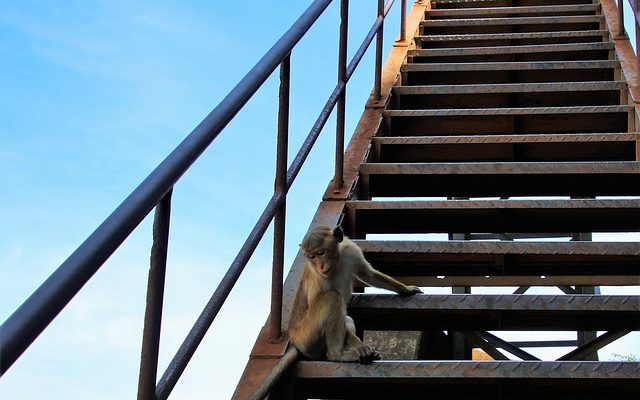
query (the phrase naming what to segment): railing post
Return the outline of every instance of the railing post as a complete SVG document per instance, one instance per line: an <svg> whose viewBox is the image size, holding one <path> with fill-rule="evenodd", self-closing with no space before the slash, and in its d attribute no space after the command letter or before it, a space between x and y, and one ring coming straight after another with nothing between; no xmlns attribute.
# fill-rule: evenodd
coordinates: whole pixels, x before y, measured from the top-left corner
<svg viewBox="0 0 640 400"><path fill-rule="evenodd" d="M400 21L400 42L404 42L406 39L406 0L402 0L401 2Z"/></svg>
<svg viewBox="0 0 640 400"><path fill-rule="evenodd" d="M153 242L151 251L146 303L138 389L137 400L145 400L156 399L155 394L162 315L166 267L170 221L172 189L170 190L156 206L153 228Z"/></svg>
<svg viewBox="0 0 640 400"><path fill-rule="evenodd" d="M619 37L623 37L625 36L624 15L624 0L617 0L618 12L618 19L619 23L618 30L618 35Z"/></svg>
<svg viewBox="0 0 640 400"><path fill-rule="evenodd" d="M382 96L381 92L382 66L382 52L383 42L384 20L384 0L378 0L378 19L381 19L381 23L377 33L376 44L375 74L374 100L376 101L380 100Z"/></svg>
<svg viewBox="0 0 640 400"><path fill-rule="evenodd" d="M340 13L341 19L340 25L339 44L338 79L338 85L345 85L344 89L337 102L337 109L335 162L335 174L333 180L334 192L339 192L343 185L344 181L343 171L344 163L345 118L347 73L347 50L348 28L348 0L341 0L341 9Z"/></svg>
<svg viewBox="0 0 640 400"><path fill-rule="evenodd" d="M284 200L277 210L274 217L274 237L271 306L268 329L270 342L278 342L282 340L282 329L281 331L284 252L286 211L287 175L287 161L289 118L290 69L290 54L283 59L280 68L280 78L277 143L275 193L284 195Z"/></svg>

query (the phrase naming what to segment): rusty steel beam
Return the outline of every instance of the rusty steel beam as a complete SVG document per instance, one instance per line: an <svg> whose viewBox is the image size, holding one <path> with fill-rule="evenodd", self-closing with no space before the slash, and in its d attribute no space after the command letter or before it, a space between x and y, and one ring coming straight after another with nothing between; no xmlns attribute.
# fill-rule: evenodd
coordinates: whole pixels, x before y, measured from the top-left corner
<svg viewBox="0 0 640 400"><path fill-rule="evenodd" d="M532 25L541 24L545 25L556 24L587 23L599 23L603 20L602 16L550 16L542 17L527 17L505 18L481 18L459 19L448 19L426 20L422 21L421 26L425 28L436 27L447 27L505 25Z"/></svg>
<svg viewBox="0 0 640 400"><path fill-rule="evenodd" d="M559 358L557 361L579 361L592 354L598 350L622 337L626 336L631 331L613 331L611 332L607 332L596 338Z"/></svg>
<svg viewBox="0 0 640 400"><path fill-rule="evenodd" d="M455 56L486 55L517 54L526 54L573 51L588 51L611 50L615 47L613 42L604 42L602 43L555 44L549 45L533 45L511 46L472 47L455 48L419 49L409 51L409 57L432 57Z"/></svg>
<svg viewBox="0 0 640 400"><path fill-rule="evenodd" d="M538 358L523 350L517 346L502 339L488 332L476 332L477 335L488 342L491 346L499 347L516 356L520 358L524 361L539 361Z"/></svg>

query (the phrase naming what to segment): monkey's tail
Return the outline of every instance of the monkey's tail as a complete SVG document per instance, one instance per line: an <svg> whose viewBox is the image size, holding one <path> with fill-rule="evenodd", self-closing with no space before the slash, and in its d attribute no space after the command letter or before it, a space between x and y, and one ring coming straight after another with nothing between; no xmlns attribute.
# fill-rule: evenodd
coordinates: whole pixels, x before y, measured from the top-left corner
<svg viewBox="0 0 640 400"><path fill-rule="evenodd" d="M281 375L300 357L300 352L291 344L288 349L261 384L251 398L251 400L261 400L267 396Z"/></svg>

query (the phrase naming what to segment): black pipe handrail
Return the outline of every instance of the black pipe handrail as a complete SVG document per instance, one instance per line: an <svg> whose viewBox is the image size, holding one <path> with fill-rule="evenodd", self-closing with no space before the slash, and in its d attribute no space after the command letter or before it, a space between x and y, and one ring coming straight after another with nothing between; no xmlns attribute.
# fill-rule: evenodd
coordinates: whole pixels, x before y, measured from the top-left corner
<svg viewBox="0 0 640 400"><path fill-rule="evenodd" d="M148 290L148 298L138 398L147 398L154 395L161 400L167 398L270 224L279 210L283 215L286 195L340 97L344 95L347 83L375 36L381 37L383 21L395 0L389 0L383 10L379 2L378 17L348 66L340 74L338 82L288 170L283 184L284 171L277 173L280 178L274 194L227 272L152 393L157 367L157 352L162 304L170 212L171 193L175 184L278 67L281 66L281 76L285 76L288 91L288 62L293 49L333 0L315 0L291 27L212 111L149 175L0 327L2 338L0 342L0 376L5 373L37 337L61 311L151 211L154 207L158 207L154 224L154 240ZM285 144L277 146L279 153L286 150L286 126L280 138L280 122L278 140L285 140ZM286 167L286 158L278 160L278 171ZM376 80L380 79L381 68L376 64ZM284 232L280 229L278 241L283 242ZM404 0L401 13L404 18L406 4ZM346 46L340 45L340 52L346 52ZM280 103L288 108L288 100ZM349 2L342 0L343 8ZM286 65L286 74L282 72Z"/></svg>

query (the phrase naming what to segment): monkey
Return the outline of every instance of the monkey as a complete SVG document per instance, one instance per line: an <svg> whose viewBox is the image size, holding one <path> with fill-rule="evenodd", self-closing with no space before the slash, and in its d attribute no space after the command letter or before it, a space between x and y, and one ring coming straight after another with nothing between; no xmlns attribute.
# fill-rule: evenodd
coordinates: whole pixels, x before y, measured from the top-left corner
<svg viewBox="0 0 640 400"><path fill-rule="evenodd" d="M363 343L357 336L354 321L346 312L346 306L351 296L354 279L372 286L393 291L404 296L422 293L418 286L406 285L373 268L365 258L361 249L345 235L339 226L334 229L323 225L311 229L305 236L299 247L306 258L303 273L292 309L289 325L289 340L306 359L346 362L359 362L365 364L381 359L381 354L372 347Z"/></svg>

